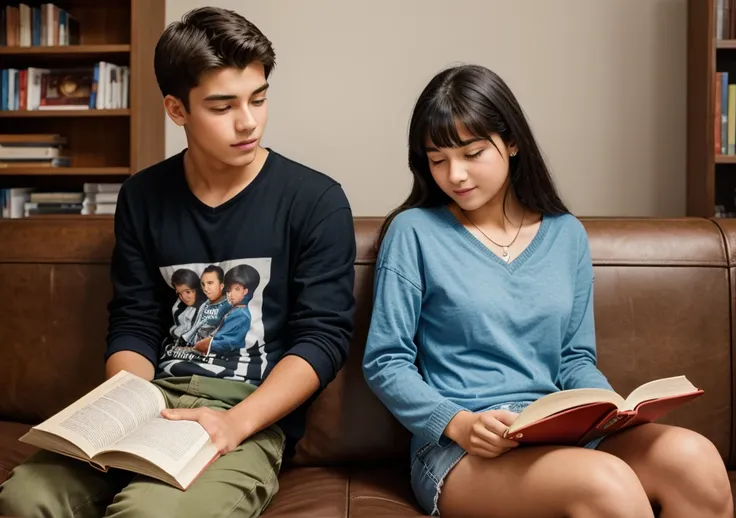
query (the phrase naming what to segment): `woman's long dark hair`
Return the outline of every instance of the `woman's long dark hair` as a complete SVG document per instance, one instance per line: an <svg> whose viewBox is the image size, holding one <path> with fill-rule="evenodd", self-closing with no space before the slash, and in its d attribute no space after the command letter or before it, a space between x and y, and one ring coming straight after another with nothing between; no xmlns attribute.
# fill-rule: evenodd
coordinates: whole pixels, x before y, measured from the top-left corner
<svg viewBox="0 0 736 518"><path fill-rule="evenodd" d="M458 134L456 124L461 123L473 136L490 140L489 135L498 134L507 145L513 143L517 146L518 154L510 160L510 185L520 202L530 210L548 214L557 214L569 212L557 193L549 171L522 110L512 92L499 76L485 67L474 65L464 65L443 70L432 79L418 98L411 119L409 131L409 167L414 177L412 189L407 199L387 216L381 228L377 243L379 247L392 220L402 211L417 207L432 207L446 204L452 201L436 184L431 174L426 149L426 136L438 147L460 147L465 144Z"/></svg>

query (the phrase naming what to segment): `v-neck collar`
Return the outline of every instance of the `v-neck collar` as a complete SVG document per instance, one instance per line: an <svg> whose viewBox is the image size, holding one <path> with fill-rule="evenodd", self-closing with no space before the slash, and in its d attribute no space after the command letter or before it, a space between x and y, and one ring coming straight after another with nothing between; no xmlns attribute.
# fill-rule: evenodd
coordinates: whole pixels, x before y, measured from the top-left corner
<svg viewBox="0 0 736 518"><path fill-rule="evenodd" d="M268 154L260 170L250 182L232 197L216 206L209 206L196 196L187 182L184 167L184 158L188 148L183 149L176 157L178 164L177 170L179 187L185 198L185 200L198 210L207 216L215 216L227 211L231 207L236 205L243 198L256 189L256 187L269 173L276 158L276 153L270 148L266 147Z"/></svg>
<svg viewBox="0 0 736 518"><path fill-rule="evenodd" d="M470 245L492 260L496 264L502 267L510 273L512 273L521 267L535 251L539 246L543 239L549 227L550 219L548 215L543 214L540 225L535 235L525 249L516 257L508 263L492 251L484 244L458 220L454 213L450 210L448 206L443 206L440 211L450 223Z"/></svg>

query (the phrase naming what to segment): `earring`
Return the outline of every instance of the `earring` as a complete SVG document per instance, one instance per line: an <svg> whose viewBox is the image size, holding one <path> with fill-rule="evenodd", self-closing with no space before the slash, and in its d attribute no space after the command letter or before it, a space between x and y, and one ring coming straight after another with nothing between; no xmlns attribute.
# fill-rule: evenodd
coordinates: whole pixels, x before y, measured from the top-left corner
<svg viewBox="0 0 736 518"><path fill-rule="evenodd" d="M517 151L515 151L510 154L511 157L515 157L517 153Z"/></svg>

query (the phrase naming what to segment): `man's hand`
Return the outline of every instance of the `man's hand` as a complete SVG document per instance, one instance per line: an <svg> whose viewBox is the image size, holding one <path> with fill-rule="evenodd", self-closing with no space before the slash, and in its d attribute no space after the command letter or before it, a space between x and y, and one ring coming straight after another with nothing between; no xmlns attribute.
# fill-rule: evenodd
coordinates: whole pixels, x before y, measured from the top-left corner
<svg viewBox="0 0 736 518"><path fill-rule="evenodd" d="M221 455L228 453L249 437L276 422L306 400L319 388L319 382L316 372L305 360L296 356L287 356L280 360L262 384L250 395L227 411L218 411L203 407L192 409L168 409L161 412L163 416L171 420L180 419L196 421L205 428Z"/></svg>
<svg viewBox="0 0 736 518"><path fill-rule="evenodd" d="M495 458L518 446L517 442L503 438L504 430L514 422L518 414L503 410L492 410L477 414L466 411L459 412L449 423L445 432L447 436L458 444L470 454L487 458Z"/></svg>
<svg viewBox="0 0 736 518"><path fill-rule="evenodd" d="M242 432L235 422L232 415L229 411L215 410L205 407L188 409L167 409L162 411L162 415L166 418L172 420L189 420L198 422L208 433L212 441L217 448L220 455L224 455L232 451L239 446L241 442L247 438L242 435Z"/></svg>

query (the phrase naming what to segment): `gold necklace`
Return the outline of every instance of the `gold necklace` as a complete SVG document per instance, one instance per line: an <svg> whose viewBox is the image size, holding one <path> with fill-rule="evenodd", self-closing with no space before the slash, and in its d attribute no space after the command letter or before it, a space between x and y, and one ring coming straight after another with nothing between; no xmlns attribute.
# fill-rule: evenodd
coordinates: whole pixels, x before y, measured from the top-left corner
<svg viewBox="0 0 736 518"><path fill-rule="evenodd" d="M463 213L467 220L487 239L492 243L498 247L502 249L502 260L509 264L510 258L509 251L509 247L512 246L517 239L520 233L520 231L523 225L525 215L525 211L526 210L522 209L522 215L520 224L514 237L508 245L503 245L496 242L487 235L481 228L477 226L467 214L463 210Z"/></svg>

